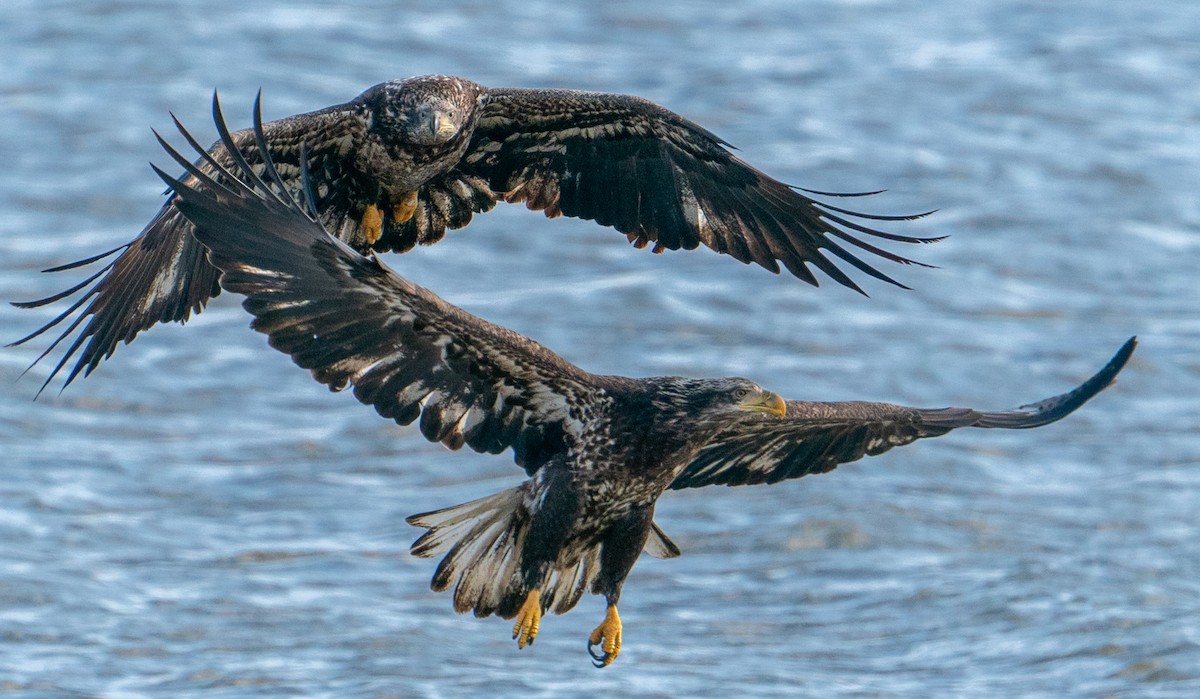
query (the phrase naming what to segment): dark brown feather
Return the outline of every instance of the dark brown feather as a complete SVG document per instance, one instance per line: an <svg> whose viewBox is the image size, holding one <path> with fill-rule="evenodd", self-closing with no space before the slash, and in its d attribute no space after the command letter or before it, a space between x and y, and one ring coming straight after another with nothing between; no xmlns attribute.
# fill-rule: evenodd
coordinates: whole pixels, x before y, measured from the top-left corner
<svg viewBox="0 0 1200 699"><path fill-rule="evenodd" d="M901 220L921 216L876 216L825 205L760 172L728 151L726 142L691 121L646 100L633 96L560 90L490 89L475 134L460 169L483 178L507 202L523 202L531 209L596 221L628 235L634 243L654 242L656 250L692 249L701 244L746 263L753 262L778 274L780 263L800 279L817 284L805 265L812 264L843 285L862 292L861 288L822 254L822 249L869 275L897 286L904 286L840 245L835 238L896 263L921 264L864 242L856 233L910 243L936 241L879 231L846 218Z"/></svg>

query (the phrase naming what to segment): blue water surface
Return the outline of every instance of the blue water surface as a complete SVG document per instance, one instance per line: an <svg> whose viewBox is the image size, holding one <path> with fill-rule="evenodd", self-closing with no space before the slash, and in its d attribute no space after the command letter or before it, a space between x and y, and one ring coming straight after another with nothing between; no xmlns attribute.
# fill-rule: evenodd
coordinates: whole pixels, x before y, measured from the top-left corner
<svg viewBox="0 0 1200 699"><path fill-rule="evenodd" d="M105 697L722 696L915 697L919 696L1200 696L1200 39L1200 5L1190 2L903 0L566 3L536 0L298 3L6 0L0 33L0 300L38 299L82 277L37 272L129 241L161 205L162 185L145 163L168 163L149 130L171 131L169 111L208 141L210 93L217 87L232 123L244 127L260 86L268 119L342 102L381 80L440 71L487 83L639 93L706 125L778 179L819 190L890 190L856 204L879 213L939 212L893 231L951 238L910 252L940 269L888 267L912 292L865 280L870 299L828 283L817 289L705 251L648 254L603 227L502 206L436 246L386 260L400 272L478 314L530 336L592 372L749 376L789 397L1008 408L1065 390L1090 374L1131 334L1142 344L1119 383L1065 422L1030 432L963 431L781 486L672 492L660 502L657 519L685 551L677 560L643 559L631 574L621 604L626 646L613 668L593 670L584 653L585 637L603 616L602 600L589 596L571 614L546 619L535 647L517 651L507 622L454 615L448 596L427 589L434 562L409 556L405 515L462 502L520 482L509 457L449 452L321 387L251 330L236 297L222 296L197 320L149 331L84 381L32 400L49 366L22 373L45 344L0 349L0 695ZM0 340L16 340L61 309L22 310L0 305Z"/></svg>

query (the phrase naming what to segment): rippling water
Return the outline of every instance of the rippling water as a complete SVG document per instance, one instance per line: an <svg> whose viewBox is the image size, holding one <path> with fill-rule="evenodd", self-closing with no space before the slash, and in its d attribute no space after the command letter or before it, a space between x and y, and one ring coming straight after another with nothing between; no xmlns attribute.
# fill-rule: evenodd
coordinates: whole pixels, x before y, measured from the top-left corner
<svg viewBox="0 0 1200 699"><path fill-rule="evenodd" d="M436 246L388 261L405 274L480 315L534 337L592 372L750 376L790 397L1007 407L1061 391L1093 372L1132 333L1143 343L1119 384L1062 424L1026 433L962 432L781 486L668 494L657 517L686 553L676 561L641 560L622 598L626 648L615 667L596 672L584 656L584 637L603 615L598 597L544 623L536 647L517 652L505 622L458 616L427 585L434 563L408 556L407 514L463 501L519 482L508 458L446 452L341 395L330 395L252 332L235 298L222 297L194 323L153 330L68 391L31 402L46 368L16 380L41 347L0 350L0 691L22 696L410 696L595 694L813 696L1195 696L1200 689L1200 290L1200 92L1200 6L1190 3L872 1L701 3L606 2L586 11L547 1L309 3L285 9L224 1L175 3L8 0L0 35L7 59L0 83L0 300L34 299L65 287L67 277L35 272L128 241L159 207L161 186L145 161L166 162L148 128L170 129L169 110L208 139L210 90L220 88L227 112L241 126L261 85L269 119L342 101L381 80L428 72L460 73L485 84L573 87L643 94L705 124L780 179L821 190L891 190L865 204L877 212L941 211L903 231L953 236L916 252L942 269L897 271L912 293L869 284L870 300L833 286L819 290L703 252L654 255L632 250L611 230L504 207ZM51 315L0 306L2 339L15 340Z"/></svg>

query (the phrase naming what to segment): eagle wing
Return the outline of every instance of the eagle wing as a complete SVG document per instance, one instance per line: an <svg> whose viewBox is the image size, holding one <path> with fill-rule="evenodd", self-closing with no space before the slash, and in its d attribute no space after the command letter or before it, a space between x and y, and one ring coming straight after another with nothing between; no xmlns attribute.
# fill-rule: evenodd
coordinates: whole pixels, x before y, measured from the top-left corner
<svg viewBox="0 0 1200 699"><path fill-rule="evenodd" d="M176 205L196 226L195 235L209 250L209 259L222 271L221 287L246 296L243 305L255 318L251 326L269 336L270 343L335 391L352 385L354 397L402 425L417 421L424 436L456 450L465 444L480 452L498 453L512 447L517 462L532 474L579 433L582 410L596 402L598 393L591 376L531 340L462 311L328 234L319 221L302 207L268 162L264 175L235 155L234 169L211 176L163 143L191 176L183 182L156 170L178 195Z"/></svg>
<svg viewBox="0 0 1200 699"><path fill-rule="evenodd" d="M678 489L720 484L731 486L770 483L830 471L840 464L879 454L922 438L940 436L959 427L1020 429L1038 427L1064 418L1113 382L1136 347L1136 338L1129 339L1103 369L1074 390L1010 411L986 412L965 408L919 409L884 403L860 402L810 402L788 401L786 417L746 420L727 429L708 443L673 481L671 488Z"/></svg>
<svg viewBox="0 0 1200 699"><path fill-rule="evenodd" d="M779 273L781 264L799 279L817 285L818 279L806 265L811 264L838 282L862 293L862 289L826 256L825 252L871 276L902 287L842 244L906 265L915 262L870 244L858 234L911 243L937 240L884 233L851 219L903 220L921 216L882 216L858 213L813 200L759 171L731 153L726 142L700 126L656 104L635 96L572 91L506 88L489 90L471 143L459 169L485 180L496 195L509 202L520 202L551 217L562 215L594 220L626 234L639 248L653 242L655 251L697 248L699 244Z"/></svg>
<svg viewBox="0 0 1200 699"><path fill-rule="evenodd" d="M206 260L203 247L193 239L193 226L176 207L177 197L172 195L137 238L105 253L46 270L52 272L76 269L107 259L103 266L81 282L64 291L39 300L14 304L27 309L46 305L87 290L66 309L42 327L12 344L20 345L69 320L65 329L34 362L38 363L79 329L44 383L42 389L77 355L63 385L69 385L79 374L88 375L123 342L129 343L141 332L162 321L185 321L220 292L217 269ZM378 184L360 180L350 166L354 144L369 126L360 106L353 102L291 117L261 125L264 142L284 186L292 192L300 189L299 161L302 144L307 148L309 173L314 183L316 207L325 226L346 241L358 238L360 222L355 197ZM231 164L224 142L233 142L260 172L263 164L252 128L229 134L215 93L212 110L221 137L206 153L224 166ZM214 166L202 158L195 163L204 173L215 174ZM176 120L176 124L197 151L205 153ZM260 104L256 101L255 120L261 124Z"/></svg>

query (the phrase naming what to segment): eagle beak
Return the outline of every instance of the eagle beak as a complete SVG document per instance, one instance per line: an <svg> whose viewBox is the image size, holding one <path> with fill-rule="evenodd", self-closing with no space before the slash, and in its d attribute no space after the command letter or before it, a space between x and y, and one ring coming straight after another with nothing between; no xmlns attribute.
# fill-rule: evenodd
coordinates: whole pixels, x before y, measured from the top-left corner
<svg viewBox="0 0 1200 699"><path fill-rule="evenodd" d="M776 393L769 391L764 391L754 396L748 398L744 401L738 404L738 407L747 410L769 413L781 417L785 416L787 412L787 406L785 401Z"/></svg>
<svg viewBox="0 0 1200 699"><path fill-rule="evenodd" d="M455 126L454 121L442 111L434 109L430 117L430 121L429 125L431 133L441 139L447 139L454 135L455 131Z"/></svg>

